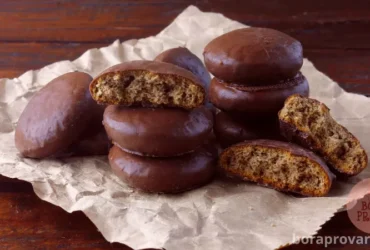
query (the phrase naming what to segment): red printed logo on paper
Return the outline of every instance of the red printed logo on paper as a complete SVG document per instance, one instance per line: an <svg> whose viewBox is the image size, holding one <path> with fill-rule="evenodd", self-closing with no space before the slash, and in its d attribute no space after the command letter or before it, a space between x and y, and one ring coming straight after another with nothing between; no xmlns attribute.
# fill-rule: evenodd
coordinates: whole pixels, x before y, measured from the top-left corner
<svg viewBox="0 0 370 250"><path fill-rule="evenodd" d="M370 179L365 179L354 186L349 195L349 201L347 204L347 209L348 215L351 221L358 229L362 231L370 234Z"/></svg>

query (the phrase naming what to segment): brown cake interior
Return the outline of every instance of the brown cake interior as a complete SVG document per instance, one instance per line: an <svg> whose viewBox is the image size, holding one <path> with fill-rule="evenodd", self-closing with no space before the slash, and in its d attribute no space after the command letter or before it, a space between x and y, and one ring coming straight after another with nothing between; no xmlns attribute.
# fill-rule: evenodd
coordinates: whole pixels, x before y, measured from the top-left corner
<svg viewBox="0 0 370 250"><path fill-rule="evenodd" d="M280 111L279 116L280 120L292 125L308 135L315 145L315 150L328 161L328 163L338 171L344 173L352 175L358 173L366 167L367 163L367 157L365 152L356 138L345 128L339 124L330 116L329 109L323 104L315 100L296 95L287 99L284 108Z"/></svg>
<svg viewBox="0 0 370 250"><path fill-rule="evenodd" d="M295 155L287 151L280 149L266 147L246 145L229 147L220 157L220 166L228 172L247 180L267 185L278 190L294 192L309 196L322 196L328 193L331 186L331 182L328 175L318 163L306 157Z"/></svg>
<svg viewBox="0 0 370 250"><path fill-rule="evenodd" d="M156 106L166 106L181 107L189 109L197 107L204 102L204 91L200 85L194 83L189 79L175 75L154 73L149 71L141 70L132 70L130 71L126 71L106 73L95 79L91 87L91 91L94 99L100 103L126 105L128 106L133 105Z"/></svg>

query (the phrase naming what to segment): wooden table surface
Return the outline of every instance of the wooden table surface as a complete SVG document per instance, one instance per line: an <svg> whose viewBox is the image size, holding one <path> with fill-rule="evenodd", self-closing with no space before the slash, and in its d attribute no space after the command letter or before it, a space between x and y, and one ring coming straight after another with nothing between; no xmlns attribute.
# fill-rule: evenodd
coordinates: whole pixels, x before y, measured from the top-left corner
<svg viewBox="0 0 370 250"><path fill-rule="evenodd" d="M30 0L0 1L0 77L13 78L28 70L39 68L56 61L74 59L90 48L106 46L117 39L123 40L145 37L156 34L172 21L184 8L191 4L198 6L201 10L218 12L248 25L276 28L293 36L303 43L305 56L313 62L317 68L339 83L346 91L370 95L370 1L366 0L343 1L339 0L314 1L310 0L247 0L241 1L219 0L178 1L158 0L123 1L119 0L81 0L77 1L49 0ZM69 214L60 208L40 200L33 192L31 185L26 182L0 177L0 249L130 249L120 244L111 244L106 241L91 222L80 212ZM334 235L359 236L368 236L351 225L346 213L339 213L319 231L319 235L324 236ZM352 246L334 245L327 248L321 245L296 245L286 248L293 250L304 249L338 249L353 250L370 248L370 241L367 246L351 245Z"/></svg>

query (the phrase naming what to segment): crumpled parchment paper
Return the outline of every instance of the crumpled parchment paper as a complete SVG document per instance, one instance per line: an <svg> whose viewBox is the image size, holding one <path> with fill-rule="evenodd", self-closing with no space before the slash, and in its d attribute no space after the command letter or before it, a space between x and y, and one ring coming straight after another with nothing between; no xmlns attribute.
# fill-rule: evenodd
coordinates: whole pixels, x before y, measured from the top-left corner
<svg viewBox="0 0 370 250"><path fill-rule="evenodd" d="M150 195L131 190L112 174L105 157L75 158L60 160L44 160L40 161L21 158L14 145L14 128L19 116L33 94L52 79L64 73L76 70L84 71L94 76L107 67L125 61L139 59L152 59L163 50L179 46L185 46L202 58L203 47L212 39L226 32L246 26L215 13L204 13L191 5L185 10L166 28L156 36L122 43L118 41L107 47L88 50L79 58L74 61L63 61L52 64L36 71L28 71L16 79L0 79L0 171L2 175L27 181L32 183L35 193L42 199L63 208L69 212L80 210L84 212L108 241L124 243L134 248L161 247L168 249L205 250L228 249L240 250L249 249L273 249L291 242L295 238L312 235L346 203L346 196L353 185L363 179L370 177L370 169L345 183L341 182L336 183L329 197L321 198L298 198L248 183L243 184L227 183L218 180L207 186L181 195ZM370 99L360 95L346 93L333 81L315 68L311 62L305 59L302 71L310 83L311 96L324 102L329 106L334 117L358 137L369 153L370 147Z"/></svg>

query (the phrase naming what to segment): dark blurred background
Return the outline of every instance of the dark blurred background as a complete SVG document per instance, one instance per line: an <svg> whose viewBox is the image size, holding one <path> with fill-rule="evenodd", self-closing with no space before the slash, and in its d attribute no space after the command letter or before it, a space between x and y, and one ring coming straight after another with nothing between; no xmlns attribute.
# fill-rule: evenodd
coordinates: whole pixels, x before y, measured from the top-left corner
<svg viewBox="0 0 370 250"><path fill-rule="evenodd" d="M76 58L89 48L106 46L117 39L124 40L135 38L140 38L156 34L166 26L185 8L190 4L194 4L204 11L213 11L222 13L228 17L249 25L276 28L293 36L303 43L305 56L314 62L317 67L342 85L346 90L369 95L370 91L369 79L370 75L370 0L362 0L345 1L337 0L247 0L241 1L219 0L178 1L160 0L141 0L137 1L107 0L87 0L71 1L43 0L20 0L16 1L2 0L0 4L0 77L15 77L30 69L36 69L56 61Z"/></svg>

